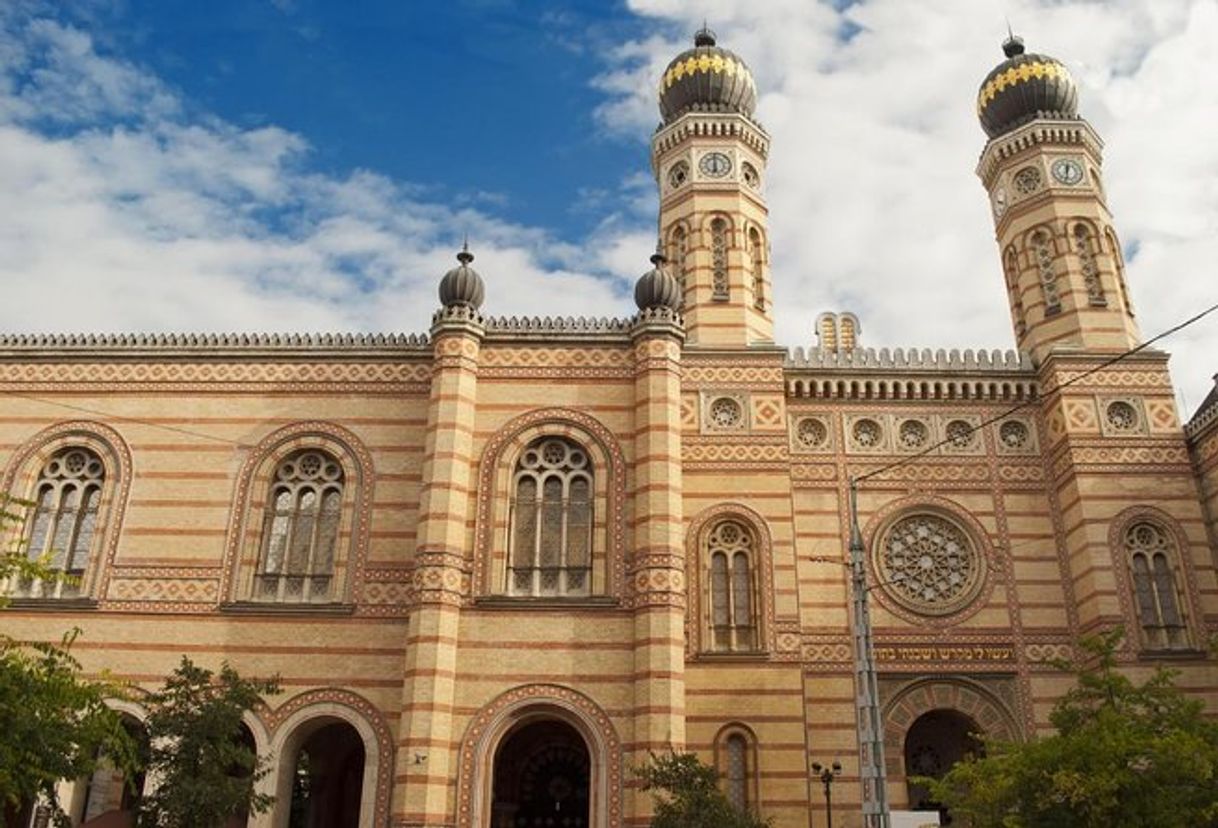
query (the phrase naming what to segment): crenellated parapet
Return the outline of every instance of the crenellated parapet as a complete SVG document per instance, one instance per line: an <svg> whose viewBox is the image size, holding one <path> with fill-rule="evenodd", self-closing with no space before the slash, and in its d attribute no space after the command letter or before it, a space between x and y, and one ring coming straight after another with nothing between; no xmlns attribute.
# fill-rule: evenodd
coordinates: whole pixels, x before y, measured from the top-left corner
<svg viewBox="0 0 1218 828"><path fill-rule="evenodd" d="M815 347L809 349L795 348L789 354L784 365L785 384L788 396L828 399L955 400L1000 401L1034 399L1037 395L1037 379L1032 361L1026 353L996 350L893 349L882 348L826 349Z"/></svg>
<svg viewBox="0 0 1218 828"><path fill-rule="evenodd" d="M79 333L48 334L34 333L30 334L0 334L0 349L18 351L78 349L84 351L133 349L156 349L161 350L184 349L273 349L279 350L315 349L426 349L430 343L427 334L405 333Z"/></svg>

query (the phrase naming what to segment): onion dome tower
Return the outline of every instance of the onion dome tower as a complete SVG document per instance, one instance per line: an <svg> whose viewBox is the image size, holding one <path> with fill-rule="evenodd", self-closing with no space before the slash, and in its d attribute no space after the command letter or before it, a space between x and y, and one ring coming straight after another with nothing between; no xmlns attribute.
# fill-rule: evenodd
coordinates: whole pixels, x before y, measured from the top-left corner
<svg viewBox="0 0 1218 828"><path fill-rule="evenodd" d="M714 33L705 28L695 34L693 46L674 57L660 78L658 100L661 122L652 140L652 167L660 193L660 229L662 250L679 290L689 346L740 347L774 342L769 262L768 213L764 199L765 171L770 138L753 117L758 96L751 70L738 55L718 45Z"/></svg>
<svg viewBox="0 0 1218 828"><path fill-rule="evenodd" d="M654 267L638 279L634 293L636 305L642 311L665 308L679 314L681 305L681 295L680 286L664 267L667 259L658 251L649 258Z"/></svg>
<svg viewBox="0 0 1218 828"><path fill-rule="evenodd" d="M1120 352L1137 343L1139 336L1125 281L1121 250L1108 208L1101 178L1103 142L1089 123L1078 114L1078 88L1065 64L1053 57L1025 52L1023 41L1012 34L1003 45L1004 60L987 74L976 98L978 118L988 140L976 170L989 194L1017 344L1040 362L1056 349Z"/></svg>
<svg viewBox="0 0 1218 828"><path fill-rule="evenodd" d="M439 285L439 298L444 308L466 307L476 312L483 304L485 292L483 280L476 270L470 266L475 256L470 252L466 241L457 257L459 265L449 270L442 278Z"/></svg>

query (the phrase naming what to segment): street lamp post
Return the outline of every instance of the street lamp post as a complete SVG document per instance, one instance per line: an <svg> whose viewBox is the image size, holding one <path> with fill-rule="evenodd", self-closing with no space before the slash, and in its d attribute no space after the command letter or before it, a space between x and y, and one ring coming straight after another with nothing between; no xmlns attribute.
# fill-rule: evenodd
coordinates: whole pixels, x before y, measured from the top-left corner
<svg viewBox="0 0 1218 828"><path fill-rule="evenodd" d="M814 776L822 782L826 806L826 828L832 828L832 801L831 797L832 783L842 770L841 763L835 760L830 766L823 766L818 762L813 762L811 766Z"/></svg>

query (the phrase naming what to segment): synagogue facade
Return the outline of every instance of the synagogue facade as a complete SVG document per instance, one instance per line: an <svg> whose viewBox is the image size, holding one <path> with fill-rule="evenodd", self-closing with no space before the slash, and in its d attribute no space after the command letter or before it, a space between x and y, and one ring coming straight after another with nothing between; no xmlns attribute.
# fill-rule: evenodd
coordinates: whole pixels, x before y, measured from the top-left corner
<svg viewBox="0 0 1218 828"><path fill-rule="evenodd" d="M19 537L76 581L12 581L0 629L18 638L52 638L79 626L74 652L90 671L105 668L139 688L157 686L185 654L207 667L227 660L244 675L280 676L282 691L248 718L245 736L272 765L260 786L279 800L248 824L482 828L647 825L650 801L630 772L652 753L688 747L717 769L728 797L787 828L824 825L823 800L809 763L841 761L834 824L858 825L861 800L848 571L849 483L854 477L867 560L889 799L895 809L931 806L908 776L939 774L973 748L973 732L1022 739L1049 730L1048 712L1073 680L1048 662L1077 656L1079 639L1123 625L1122 668L1139 677L1168 662L1186 691L1218 710L1218 667L1204 645L1217 630L1218 399L1182 424L1163 351L1148 349L1115 361L1141 339L1103 184L1102 139L1078 113L1077 89L1064 65L1012 41L977 95L986 140L976 169L991 207L1017 351L871 349L859 319L842 311L811 320L817 344L789 350L772 339L782 262L771 263L766 198L770 137L754 116L756 89L747 65L705 31L663 73L652 153L662 253L636 285L636 313L619 319L495 318L495 279L484 284L467 249L442 280L431 331L407 335L0 336L0 487L35 504ZM96 824L131 805L118 776L102 772L62 788L75 824ZM139 690L116 706L138 724Z"/></svg>

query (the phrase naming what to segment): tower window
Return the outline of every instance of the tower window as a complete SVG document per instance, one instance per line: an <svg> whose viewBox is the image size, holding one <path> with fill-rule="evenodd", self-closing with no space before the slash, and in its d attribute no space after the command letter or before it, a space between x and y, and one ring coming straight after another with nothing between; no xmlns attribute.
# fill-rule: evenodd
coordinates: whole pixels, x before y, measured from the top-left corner
<svg viewBox="0 0 1218 828"><path fill-rule="evenodd" d="M1132 576L1136 609L1144 644L1150 649L1176 649L1188 646L1186 625L1173 570L1174 546L1163 528L1149 521L1138 521L1125 530L1124 541Z"/></svg>
<svg viewBox="0 0 1218 828"><path fill-rule="evenodd" d="M1044 229L1035 231L1032 237L1032 242L1044 299L1046 316L1061 311L1061 302L1057 284L1057 278L1054 266L1052 247L1052 241L1048 233Z"/></svg>
<svg viewBox="0 0 1218 828"><path fill-rule="evenodd" d="M1073 230L1075 249L1080 261L1081 270L1090 305L1101 307L1107 306L1107 301L1105 297L1096 261L1092 235L1084 224L1080 223L1074 226Z"/></svg>
<svg viewBox="0 0 1218 828"><path fill-rule="evenodd" d="M1124 307L1126 313L1131 319L1135 314L1129 296L1125 279L1123 257L1119 243L1111 228L1106 228L1104 234L1114 265L1117 286L1120 300Z"/></svg>
<svg viewBox="0 0 1218 828"><path fill-rule="evenodd" d="M723 218L714 218L711 223L712 281L712 298L719 300L729 300L728 259L728 224Z"/></svg>
<svg viewBox="0 0 1218 828"><path fill-rule="evenodd" d="M255 576L254 600L296 603L329 601L333 579L345 475L339 462L325 452L309 449L289 455L276 469L267 514L260 565Z"/></svg>
<svg viewBox="0 0 1218 828"><path fill-rule="evenodd" d="M1018 273L1017 254L1013 248L1008 248L1004 257L1004 270L1008 292L1010 297L1016 336L1021 339L1026 332L1026 323L1021 292L1018 280Z"/></svg>
<svg viewBox="0 0 1218 828"><path fill-rule="evenodd" d="M754 301L755 307L759 310L765 310L764 271L764 244L760 232L755 228L751 228L748 233L752 269Z"/></svg>
<svg viewBox="0 0 1218 828"><path fill-rule="evenodd" d="M104 466L100 458L88 448L75 446L62 449L51 456L41 471L34 492L33 518L26 539L26 553L31 560L43 559L49 568L67 576L69 580L50 580L22 579L10 584L10 591L16 595L38 598L71 598L82 594L81 584L90 560L105 477Z"/></svg>
<svg viewBox="0 0 1218 828"><path fill-rule="evenodd" d="M680 287L682 307L685 303L685 293L687 284L686 271L686 263L688 251L688 234L683 226L678 225L673 230L670 236L670 253L669 257L672 264L672 272Z"/></svg>
<svg viewBox="0 0 1218 828"><path fill-rule="evenodd" d="M529 445L517 465L512 506L511 549L508 571L508 592L522 596L588 595L591 584L593 470L587 454L581 446L563 438L545 437Z"/></svg>

